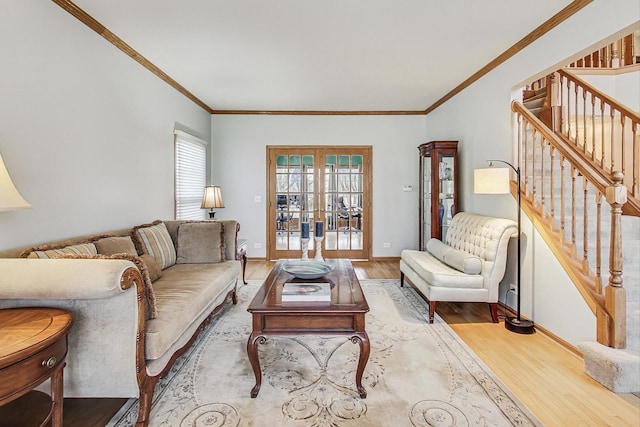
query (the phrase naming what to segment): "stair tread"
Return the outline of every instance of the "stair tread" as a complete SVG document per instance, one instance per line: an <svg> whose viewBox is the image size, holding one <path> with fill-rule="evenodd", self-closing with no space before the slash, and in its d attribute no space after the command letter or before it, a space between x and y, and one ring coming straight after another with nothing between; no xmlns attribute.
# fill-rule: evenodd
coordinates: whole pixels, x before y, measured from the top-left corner
<svg viewBox="0 0 640 427"><path fill-rule="evenodd" d="M527 98L523 98L523 103L526 102L533 100L544 98L546 97L546 88L542 88L537 90L536 90L535 94Z"/></svg>
<svg viewBox="0 0 640 427"><path fill-rule="evenodd" d="M542 108L543 105L545 100L545 97L541 97L537 98L531 98L524 102L525 107L526 107L530 110L532 110L538 108Z"/></svg>

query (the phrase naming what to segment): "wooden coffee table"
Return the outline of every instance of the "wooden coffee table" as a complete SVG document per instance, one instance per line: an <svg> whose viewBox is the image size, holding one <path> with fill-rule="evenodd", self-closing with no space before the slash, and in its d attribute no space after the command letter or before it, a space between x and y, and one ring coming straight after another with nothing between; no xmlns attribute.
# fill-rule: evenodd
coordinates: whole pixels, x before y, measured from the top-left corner
<svg viewBox="0 0 640 427"><path fill-rule="evenodd" d="M287 260L278 261L247 309L252 315L252 332L247 343L247 353L257 381L251 392L251 397L255 398L258 394L261 386L262 376L258 354L258 344L263 344L270 336L286 336L317 335L325 337L346 336L354 343L360 345L360 354L356 374L356 384L360 397L366 398L367 393L362 384L362 377L370 352L370 343L365 328L365 314L370 310L350 261L345 259L326 260L336 268L323 277L309 282L331 282L331 302L282 302L281 294L284 282L305 282L284 271L283 266Z"/></svg>

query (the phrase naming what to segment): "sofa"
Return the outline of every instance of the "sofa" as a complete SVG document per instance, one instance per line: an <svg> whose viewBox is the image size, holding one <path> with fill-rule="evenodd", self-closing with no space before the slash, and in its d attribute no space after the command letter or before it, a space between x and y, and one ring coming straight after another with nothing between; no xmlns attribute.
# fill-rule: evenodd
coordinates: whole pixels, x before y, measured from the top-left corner
<svg viewBox="0 0 640 427"><path fill-rule="evenodd" d="M141 400L137 425L147 425L154 389L158 380L167 373L176 359L186 351L212 316L230 301L235 304L237 279L241 270L237 255L237 238L239 224L233 220L210 221L160 221L98 235L84 236L34 247L14 249L0 253L0 308L23 306L47 306L65 309L72 313L75 322L68 336L69 347L64 377L64 397L136 397Z"/></svg>
<svg viewBox="0 0 640 427"><path fill-rule="evenodd" d="M406 278L429 304L429 322L433 323L437 301L462 302L488 302L493 322L499 322L497 308L499 293L499 285L505 274L509 240L517 235L517 223L508 219L485 216L461 211L453 217L444 242L432 238L427 242L426 251L406 250L401 251L400 269L401 273L400 283L402 287Z"/></svg>

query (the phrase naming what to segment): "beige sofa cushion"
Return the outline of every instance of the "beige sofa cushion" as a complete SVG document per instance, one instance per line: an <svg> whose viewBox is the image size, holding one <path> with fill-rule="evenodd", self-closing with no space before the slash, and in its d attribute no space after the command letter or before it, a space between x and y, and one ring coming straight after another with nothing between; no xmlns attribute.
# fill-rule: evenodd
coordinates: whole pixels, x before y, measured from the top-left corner
<svg viewBox="0 0 640 427"><path fill-rule="evenodd" d="M427 251L441 261L453 268L466 274L480 274L482 269L482 259L476 256L470 254L464 251L455 249L443 243L439 239L432 238L427 243L426 247Z"/></svg>
<svg viewBox="0 0 640 427"><path fill-rule="evenodd" d="M188 222L180 225L178 229L177 258L177 263L216 263L224 261L224 233L222 224L214 222Z"/></svg>
<svg viewBox="0 0 640 427"><path fill-rule="evenodd" d="M109 256L117 254L124 254L134 256L138 256L138 254L133 241L130 236L108 236L95 241L94 243L99 254ZM146 267L151 282L155 281L162 275L162 271L159 265L151 255L145 254L139 255L139 257Z"/></svg>
<svg viewBox="0 0 640 427"><path fill-rule="evenodd" d="M478 289L483 288L483 282L484 280L482 275L472 275L466 274L447 265L439 260L428 252L413 250L403 250L401 253L401 259L421 277L432 286L454 288L467 288Z"/></svg>
<svg viewBox="0 0 640 427"><path fill-rule="evenodd" d="M139 257L146 267L149 275L149 277L152 283L159 279L162 275L162 270L160 266L152 256L147 254L143 254L139 256Z"/></svg>
<svg viewBox="0 0 640 427"><path fill-rule="evenodd" d="M118 253L123 253L131 255L138 255L134 243L130 236L109 236L96 240L94 243L98 253L104 255L112 255Z"/></svg>
<svg viewBox="0 0 640 427"><path fill-rule="evenodd" d="M145 344L146 359L151 360L161 357L204 311L216 306L222 302L230 290L234 289L239 269L237 261L227 261L213 264L177 264L163 271L163 277L153 284L158 313L158 317L146 323Z"/></svg>
<svg viewBox="0 0 640 427"><path fill-rule="evenodd" d="M165 225L162 221L155 221L152 223L134 227L132 230L132 238L139 254L149 254L156 260L163 270L175 264L176 262L176 253L174 244L169 234Z"/></svg>
<svg viewBox="0 0 640 427"><path fill-rule="evenodd" d="M56 258L63 254L70 254L97 255L97 249L93 243L81 243L77 244L57 248L44 246L34 248L24 251L21 255L21 257L46 259L51 258Z"/></svg>

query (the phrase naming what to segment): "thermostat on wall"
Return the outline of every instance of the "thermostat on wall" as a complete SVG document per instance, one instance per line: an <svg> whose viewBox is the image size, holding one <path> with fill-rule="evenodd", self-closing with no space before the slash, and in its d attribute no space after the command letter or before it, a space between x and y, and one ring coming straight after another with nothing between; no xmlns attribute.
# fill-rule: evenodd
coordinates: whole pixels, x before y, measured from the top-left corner
<svg viewBox="0 0 640 427"><path fill-rule="evenodd" d="M413 186L409 185L405 185L404 187L403 185L403 191L406 192L412 192L413 190Z"/></svg>

